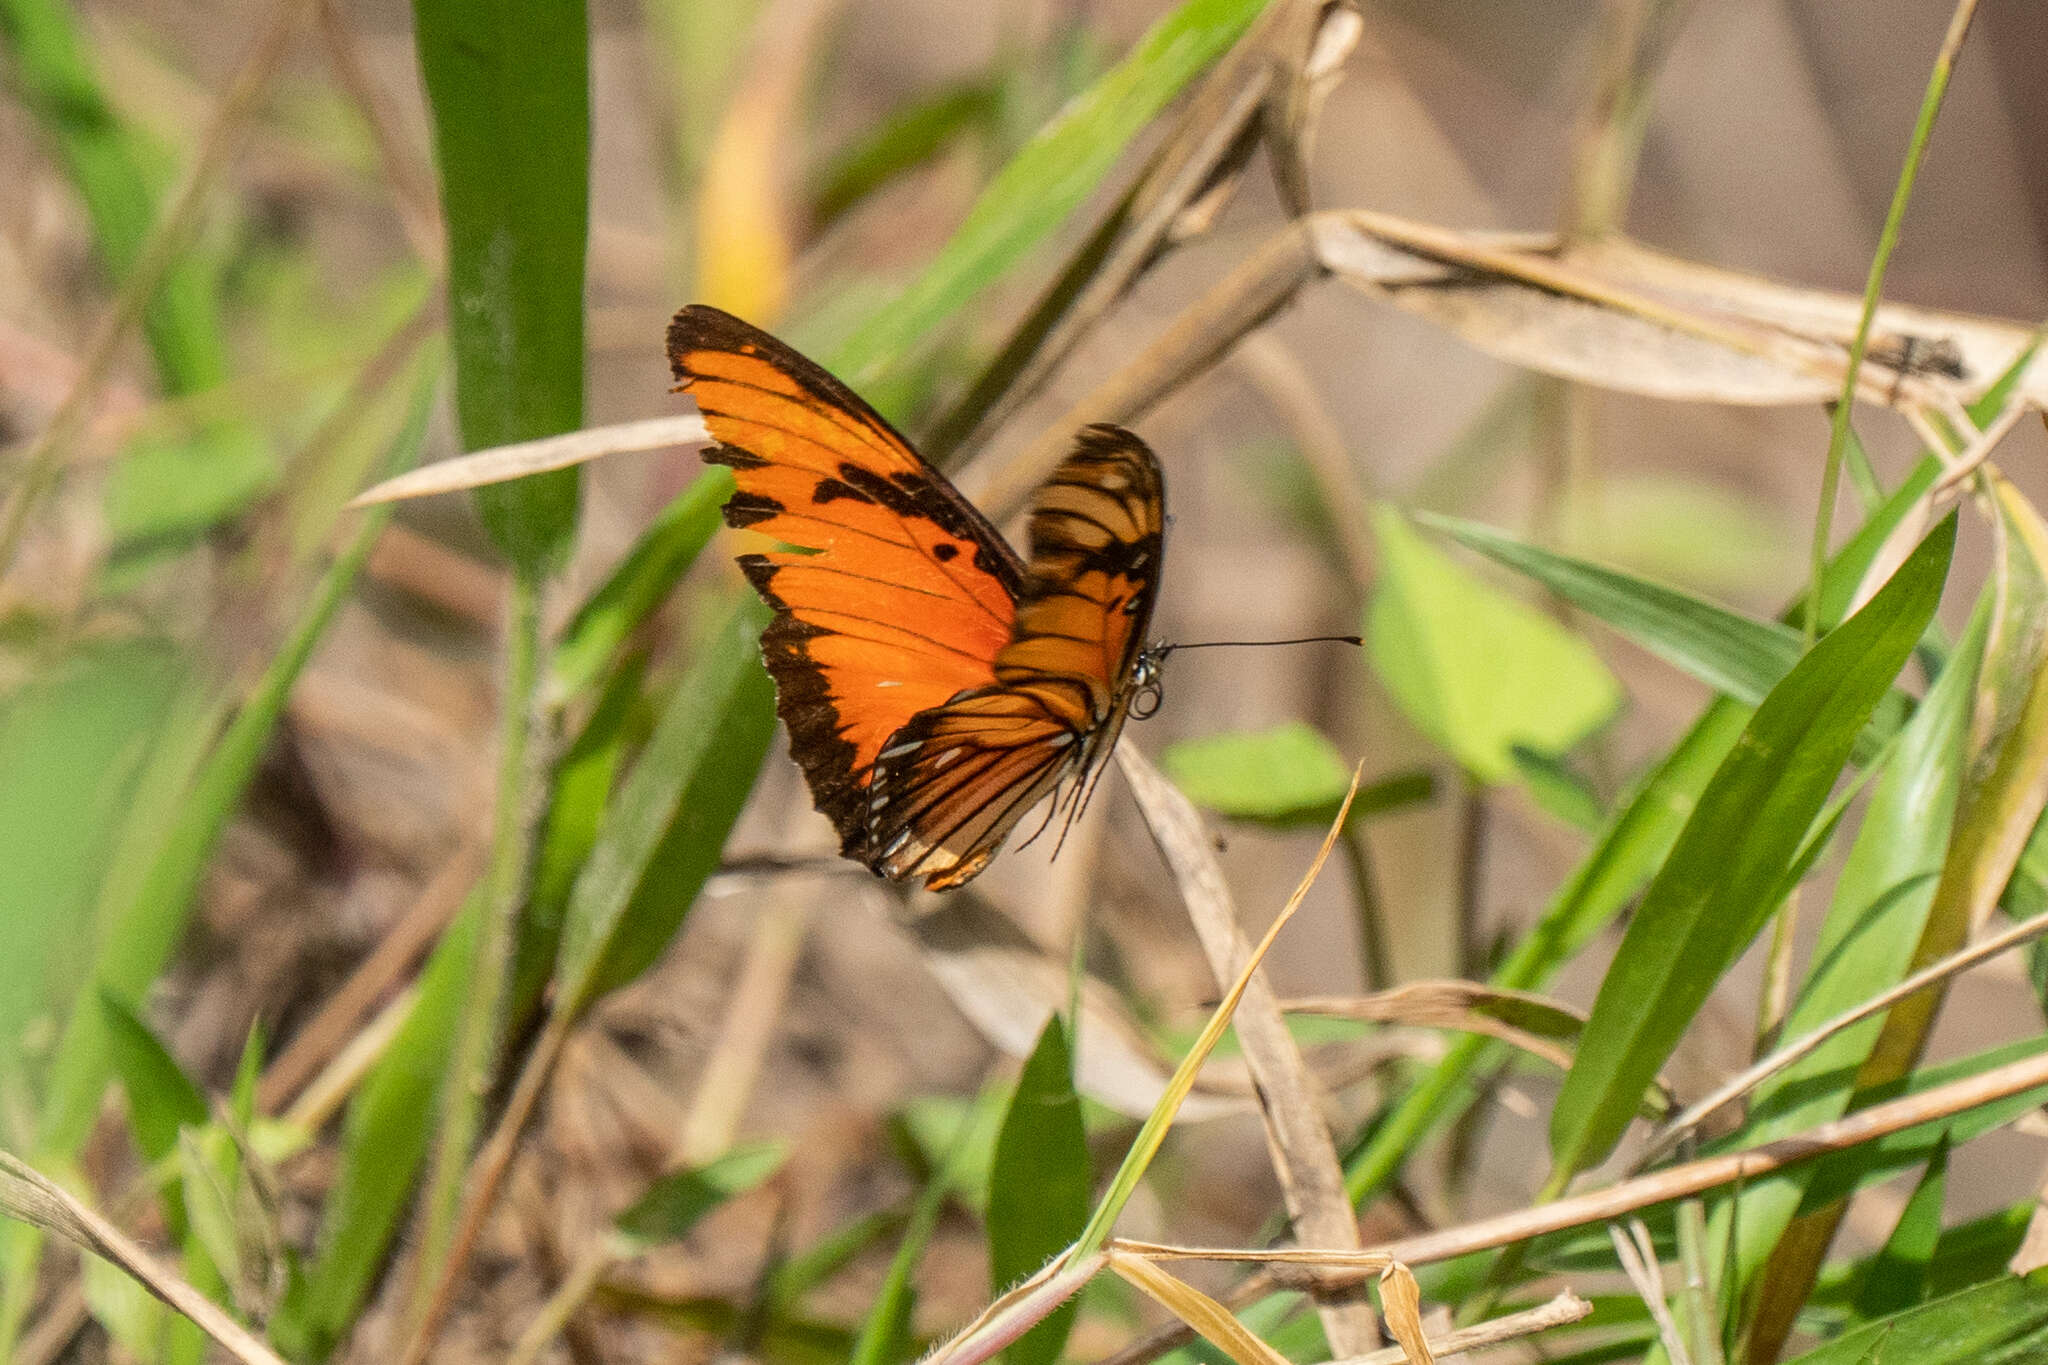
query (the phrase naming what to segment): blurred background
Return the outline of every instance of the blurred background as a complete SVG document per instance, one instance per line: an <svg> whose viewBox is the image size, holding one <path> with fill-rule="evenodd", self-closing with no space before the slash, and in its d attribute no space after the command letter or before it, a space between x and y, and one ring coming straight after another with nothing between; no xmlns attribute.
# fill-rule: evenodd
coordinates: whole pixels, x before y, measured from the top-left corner
<svg viewBox="0 0 2048 1365"><path fill-rule="evenodd" d="M90 945L74 931L130 801L137 753L183 714L245 692L294 618L344 497L367 482L409 415L437 319L438 210L409 7L391 0L313 5L230 139L207 140L271 0L97 0L63 8L12 0L1 19L17 52L68 50L97 75L109 107L53 134L49 90L20 63L0 114L0 481L74 385L111 305L109 243L138 247L152 214L104 185L111 129L160 191L216 151L222 158L161 307L117 354L0 590L0 958L12 963L0 1016L13 1064L42 1067ZM677 414L661 337L670 313L693 298L724 302L819 354L944 243L993 169L1166 10L1150 0L962 5L942 0L593 0L591 225L587 287L587 422ZM1179 641L1357 630L1364 607L1297 443L1304 412L1335 427L1357 486L1372 498L1475 518L1768 615L1802 584L1828 423L1824 411L1666 404L1538 382L1334 280L1312 287L1262 335L1142 423L1168 468L1173 526L1156 633ZM1000 1049L962 990L871 886L827 873L717 877L666 959L579 1033L492 1234L462 1331L478 1350L549 1289L578 1238L673 1157L741 981L763 973L757 1066L729 1107L732 1131L799 1138L782 1202L734 1204L701 1235L635 1271L651 1300L740 1294L771 1243L799 1245L902 1198ZM305 666L200 882L195 917L146 1013L193 1075L224 1085L254 1021L285 1044L378 945L388 943L489 833L502 572L464 497L404 507ZM1625 232L1677 257L1857 294L1948 11L1910 1L1723 0L1684 11L1656 82ZM1317 206L1373 208L1453 228L1558 229L1612 5L1366 0L1363 35L1323 110L1310 167ZM1164 710L1125 735L1148 752L1218 732L1308 721L1372 779L1425 774L1433 792L1366 827L1395 980L1459 975L1538 909L1585 848L1585 835L1516 782L1479 786L1407 722L1359 651L1326 647L1181 655L1170 664ZM1889 277L1887 298L2029 322L2048 312L2047 10L2023 0L1986 0L1951 87ZM1086 907L1090 960L1149 1029L1191 1031L1216 991L1129 799L1111 779L1057 862L1045 845L1005 854L977 888L1058 964ZM1150 274L986 452L1017 449L1285 223L1262 161L1211 231ZM1171 1196L1136 1212L1140 1233L1231 1243L1254 1236L1275 1199L1257 1118L1238 1112L1178 1136ZM695 457L666 451L591 465L572 567L550 606L558 620L699 471ZM1698 712L1707 690L1590 627L1627 701L1581 756L1585 787L1610 798ZM1438 1156L1461 1176L1406 1191L1430 1217L1518 1206L1542 1179L1544 1099L1513 1096ZM1282 994L1355 994L1365 980L1352 884L1329 875L1273 954ZM1044 269L995 292L892 402L915 435L1029 305ZM783 857L831 851L778 740L730 852ZM1255 931L1309 859L1314 833L1221 826L1224 860ZM2039 1029L2039 1004L2017 967L1973 976L1935 1054ZM2036 1181L2039 1139L2005 1133L1951 1185L1959 1214L2008 1203ZM647 632L655 677L692 648L703 605L735 578L715 544ZM1747 1059L1755 1000L1718 997L1677 1064L1682 1090ZM924 1263L921 1327L952 1323L987 1297L976 1238ZM333 1172L320 1146L290 1165L284 1198L304 1226ZM1880 472L1896 478L1919 443L1887 413L1860 427ZM2034 426L2000 460L2025 491L2048 492ZM886 1259L867 1255L828 1292L856 1316ZM32 1101L17 1083L0 1093L0 1130L18 1150ZM450 418L433 411L425 459L458 453ZM1598 963L1580 963L1557 993L1590 1001ZM1074 1341L1087 1356L1117 1339L1108 1314ZM1370 1076L1338 1101L1354 1117L1371 1106ZM1967 529L1963 562L1982 570L1982 530Z"/></svg>

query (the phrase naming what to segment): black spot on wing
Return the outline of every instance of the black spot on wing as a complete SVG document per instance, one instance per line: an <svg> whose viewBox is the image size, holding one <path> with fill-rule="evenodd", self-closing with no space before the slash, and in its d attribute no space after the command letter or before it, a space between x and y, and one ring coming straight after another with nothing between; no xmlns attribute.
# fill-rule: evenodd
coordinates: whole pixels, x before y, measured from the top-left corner
<svg viewBox="0 0 2048 1365"><path fill-rule="evenodd" d="M960 548L950 543L941 542L932 548L932 556L942 563L947 563L956 558Z"/></svg>
<svg viewBox="0 0 2048 1365"><path fill-rule="evenodd" d="M745 528L780 515L786 510L781 502L768 496L741 491L737 493L723 505L725 523L731 528Z"/></svg>

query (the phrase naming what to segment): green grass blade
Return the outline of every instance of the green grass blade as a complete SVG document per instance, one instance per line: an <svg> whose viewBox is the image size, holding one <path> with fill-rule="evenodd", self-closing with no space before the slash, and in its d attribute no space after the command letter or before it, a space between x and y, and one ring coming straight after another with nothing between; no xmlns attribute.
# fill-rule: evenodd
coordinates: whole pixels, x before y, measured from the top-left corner
<svg viewBox="0 0 2048 1365"><path fill-rule="evenodd" d="M154 1164L174 1152L181 1127L204 1126L211 1116L203 1092L192 1082L154 1033L126 1003L109 994L103 994L98 1002L107 1015L111 1049L128 1101L130 1127L142 1155Z"/></svg>
<svg viewBox="0 0 2048 1365"><path fill-rule="evenodd" d="M295 1360L323 1360L345 1336L373 1287L407 1208L430 1142L432 1114L445 1073L445 1064L466 990L466 976L481 919L481 901L474 895L445 931L424 969L406 1020L348 1108L340 1144L339 1173L327 1199L320 1247L303 1280L301 1297L288 1299L271 1325L273 1339Z"/></svg>
<svg viewBox="0 0 2048 1365"><path fill-rule="evenodd" d="M737 1146L701 1166L680 1170L663 1177L614 1220L614 1227L627 1246L637 1252L663 1243L683 1240L702 1218L732 1199L757 1187L780 1168L788 1152L781 1142L760 1142Z"/></svg>
<svg viewBox="0 0 2048 1365"><path fill-rule="evenodd" d="M1750 717L1749 708L1725 699L1715 701L1611 820L1591 851L1549 904L1535 928L1519 942L1491 978L1491 985L1509 989L1537 990L1622 910L1663 864L1701 793L1734 745ZM1379 1192L1398 1170L1408 1152L1434 1128L1468 1105L1476 1094L1467 1080L1497 1045L1470 1034L1453 1041L1446 1055L1397 1105L1360 1152L1347 1163L1347 1190L1356 1204Z"/></svg>
<svg viewBox="0 0 2048 1365"><path fill-rule="evenodd" d="M1862 1317L1874 1319L1912 1307L1926 1297L1927 1276L1941 1235L1949 1146L1944 1135L1896 1222L1886 1244L1869 1267L1854 1306Z"/></svg>
<svg viewBox="0 0 2048 1365"><path fill-rule="evenodd" d="M1141 37L1130 52L1032 138L990 183L941 252L885 313L835 356L837 372L857 389L881 378L886 367L904 364L914 349L1082 205L1140 130L1187 84L1244 33L1266 0L1186 0Z"/></svg>
<svg viewBox="0 0 2048 1365"><path fill-rule="evenodd" d="M652 737L611 804L603 832L571 894L557 975L556 1010L575 1015L601 994L638 975L660 955L718 861L726 837L740 812L773 732L772 689L751 648L767 612L751 597L734 608L697 663L677 685Z"/></svg>
<svg viewBox="0 0 2048 1365"><path fill-rule="evenodd" d="M169 177L163 158L117 116L89 62L78 9L62 0L5 0L0 5L0 40L5 42L17 94L29 108L79 194L92 225L96 244L117 278L127 275L148 235ZM143 315L143 324L160 379L170 393L193 393L219 384L231 372L222 323L204 258L187 252L170 265Z"/></svg>
<svg viewBox="0 0 2048 1365"><path fill-rule="evenodd" d="M1814 951L1813 964L1780 1032L1797 1038L1900 980L1910 968L1936 890L1967 755L1968 734L1988 620L1988 593L1958 649L1899 738L1891 762L1878 781L1841 872ZM1858 1070L1876 1040L1883 1021L1874 1018L1841 1033L1754 1092L1743 1133L1746 1143L1774 1140L1838 1117L1847 1109ZM1752 1278L1789 1224L1807 1182L1795 1175L1783 1183L1744 1191L1714 1214L1716 1239L1736 1236L1731 1273L1739 1284Z"/></svg>
<svg viewBox="0 0 2048 1365"><path fill-rule="evenodd" d="M986 1219L992 1296L998 1296L1043 1267L1077 1238L1090 1217L1091 1165L1079 1100L1072 1083L1072 1061L1064 1027L1057 1014L1048 1020L1030 1057L1026 1060L997 1138L990 1170ZM1005 1350L1007 1365L1050 1365L1059 1358L1079 1305L1069 1299Z"/></svg>
<svg viewBox="0 0 2048 1365"><path fill-rule="evenodd" d="M448 243L449 316L456 367L456 405L464 444L476 449L576 430L582 424L584 271L589 179L588 35L583 0L415 0L418 57L432 112ZM558 559L575 527L577 474L567 469L477 491L478 508L500 549L527 573L537 576Z"/></svg>
<svg viewBox="0 0 2048 1365"><path fill-rule="evenodd" d="M1826 1345L1792 1359L1786 1365L1871 1365L1883 1361L1911 1362L1915 1365L2029 1365L2048 1356L2048 1270L2029 1275L2001 1277L1846 1333Z"/></svg>
<svg viewBox="0 0 2048 1365"><path fill-rule="evenodd" d="M1855 740L1923 633L1939 601L1956 535L1953 515L1938 526L1868 605L1816 645L1759 706L1733 756L1718 770L1650 887L1603 983L1577 1057L1552 1113L1553 1184L1604 1158L1627 1127L1646 1089L1716 982L1777 907L1767 896L1779 883L1851 752Z"/></svg>
<svg viewBox="0 0 2048 1365"><path fill-rule="evenodd" d="M1678 589L1531 544L1477 523L1446 516L1419 514L1417 520L1452 537L1461 544L1527 576L1613 628L1644 649L1730 697L1754 705L1789 671L1803 649L1799 631L1780 623L1757 620Z"/></svg>

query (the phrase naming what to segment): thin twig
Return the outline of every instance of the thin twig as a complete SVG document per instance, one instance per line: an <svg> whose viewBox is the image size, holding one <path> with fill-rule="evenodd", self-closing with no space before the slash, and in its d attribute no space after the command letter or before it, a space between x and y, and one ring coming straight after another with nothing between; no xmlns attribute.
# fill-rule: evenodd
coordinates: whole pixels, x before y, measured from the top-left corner
<svg viewBox="0 0 2048 1365"><path fill-rule="evenodd" d="M1837 1034L1917 993L1999 955L2048 934L2048 913L2019 923L1932 964L1754 1063L1675 1116L1653 1135L1634 1168L1639 1171L1668 1152L1709 1117L1811 1053Z"/></svg>
<svg viewBox="0 0 2048 1365"><path fill-rule="evenodd" d="M1322 1093L1287 1029L1276 997L1263 972L1253 973L1233 1022L1256 1085L1266 1126L1269 1152L1300 1243L1345 1251L1359 1246L1358 1226L1344 1189L1343 1174L1322 1109ZM1250 954L1229 889L1192 807L1131 744L1117 750L1120 766L1135 789L1141 792L1159 845L1180 886L1184 902L1219 986L1228 987L1239 975ZM1369 1302L1360 1294L1347 1301L1324 1304L1319 1310L1334 1351L1349 1355L1378 1346L1381 1341Z"/></svg>

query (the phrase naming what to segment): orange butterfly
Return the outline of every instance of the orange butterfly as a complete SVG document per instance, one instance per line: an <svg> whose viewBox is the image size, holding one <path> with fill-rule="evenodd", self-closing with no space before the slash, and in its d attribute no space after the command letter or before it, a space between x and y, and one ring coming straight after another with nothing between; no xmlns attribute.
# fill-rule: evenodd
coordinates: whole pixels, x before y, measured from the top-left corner
<svg viewBox="0 0 2048 1365"><path fill-rule="evenodd" d="M1155 455L1135 435L1114 426L1089 426L1034 500L1024 561L986 519L869 406L821 368L769 335L712 307L693 305L675 315L667 339L678 387L695 398L716 441L704 458L733 468L739 490L724 507L726 523L770 534L794 551L740 556L742 570L776 613L761 641L795 759L806 775L816 806L836 824L845 855L892 879L919 877L933 890L961 886L982 870L1017 821L1071 778L1070 821L1135 705L1156 694L1156 655L1143 644L1163 557L1163 478Z"/></svg>

